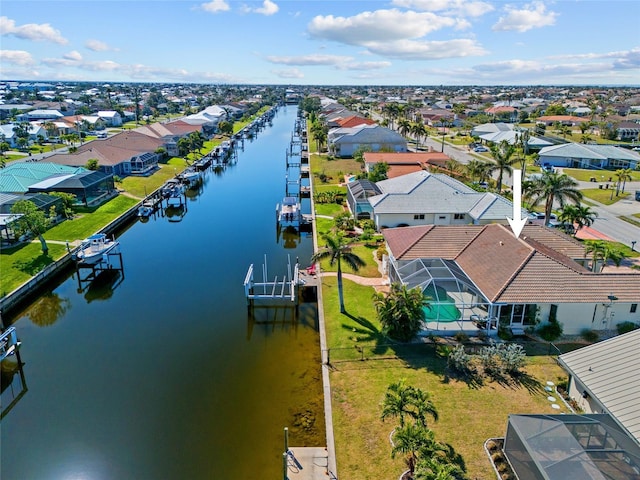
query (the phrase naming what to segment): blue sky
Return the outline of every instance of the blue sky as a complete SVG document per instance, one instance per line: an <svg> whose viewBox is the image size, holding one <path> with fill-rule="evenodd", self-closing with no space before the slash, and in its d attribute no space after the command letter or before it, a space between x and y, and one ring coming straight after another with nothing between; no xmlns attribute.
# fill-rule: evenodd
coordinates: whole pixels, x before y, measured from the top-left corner
<svg viewBox="0 0 640 480"><path fill-rule="evenodd" d="M127 1L3 0L0 10L0 79L77 81L142 82L356 85L545 85L640 84L640 0L607 1L575 0L521 2L448 0L330 1L279 0L249 1L218 0L195 2L184 0Z"/></svg>

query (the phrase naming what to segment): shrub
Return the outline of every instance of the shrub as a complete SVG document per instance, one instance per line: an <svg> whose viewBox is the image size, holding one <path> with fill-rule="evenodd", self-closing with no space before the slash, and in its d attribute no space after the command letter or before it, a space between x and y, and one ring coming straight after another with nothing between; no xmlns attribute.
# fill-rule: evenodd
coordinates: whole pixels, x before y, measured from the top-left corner
<svg viewBox="0 0 640 480"><path fill-rule="evenodd" d="M526 363L526 354L523 347L520 344L512 343L505 346L503 345L498 345L497 353L503 365L504 370L511 374L517 373Z"/></svg>
<svg viewBox="0 0 640 480"><path fill-rule="evenodd" d="M454 336L454 338L457 342L462 343L466 342L469 340L469 336L465 333L461 331L458 331Z"/></svg>
<svg viewBox="0 0 640 480"><path fill-rule="evenodd" d="M586 341L593 343L598 341L599 340L599 336L597 332L593 330L588 329L584 329L581 333L581 337Z"/></svg>
<svg viewBox="0 0 640 480"><path fill-rule="evenodd" d="M502 452L496 452L491 455L491 458L494 463L503 462L504 460L504 456Z"/></svg>
<svg viewBox="0 0 640 480"><path fill-rule="evenodd" d="M627 333L636 329L640 327L634 323L629 321L625 321L617 324L616 327L618 334L622 334Z"/></svg>
<svg viewBox="0 0 640 480"><path fill-rule="evenodd" d="M551 341L555 340L561 336L563 332L562 324L556 321L551 321L545 324L538 328L538 333L543 339L547 341Z"/></svg>
<svg viewBox="0 0 640 480"><path fill-rule="evenodd" d="M386 248L385 245L381 245L376 251L376 256L379 261L381 261L384 255L385 255L388 253Z"/></svg>
<svg viewBox="0 0 640 480"><path fill-rule="evenodd" d="M449 352L447 359L448 366L454 370L463 373L468 373L471 369L471 356L466 353L462 345L459 345Z"/></svg>
<svg viewBox="0 0 640 480"><path fill-rule="evenodd" d="M501 324L498 328L498 337L503 340L507 341L513 339L513 335L508 327Z"/></svg>
<svg viewBox="0 0 640 480"><path fill-rule="evenodd" d="M486 445L487 448L489 452L493 453L497 451L498 450L498 446L495 441L491 440L489 440Z"/></svg>

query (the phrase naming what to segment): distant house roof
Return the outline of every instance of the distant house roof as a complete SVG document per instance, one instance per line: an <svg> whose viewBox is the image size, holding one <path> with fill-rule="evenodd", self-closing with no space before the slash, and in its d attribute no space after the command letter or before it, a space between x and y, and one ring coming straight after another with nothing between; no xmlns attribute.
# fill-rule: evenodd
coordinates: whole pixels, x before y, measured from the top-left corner
<svg viewBox="0 0 640 480"><path fill-rule="evenodd" d="M577 303L590 302L607 303L613 290L621 302L637 302L640 289L640 273L592 273L572 259L585 258L584 249L580 255L574 240L560 232L552 233L564 237L552 239L548 232L540 233L548 227L526 225L520 237L516 239L509 227L497 224L482 226L475 225L461 226L436 226L432 225L387 229L382 232L395 259L438 258L454 260L465 273L483 293L486 298L495 303Z"/></svg>
<svg viewBox="0 0 640 480"><path fill-rule="evenodd" d="M570 115L551 115L549 116L541 116L536 119L536 122L543 122L547 123L552 122L569 123L573 124L582 123L590 120L583 117L574 116Z"/></svg>
<svg viewBox="0 0 640 480"><path fill-rule="evenodd" d="M631 332L588 346L560 355L558 359L560 364L579 380L593 397L639 442L640 442L640 410L638 400L640 396L640 383L637 378L640 370L640 329Z"/></svg>
<svg viewBox="0 0 640 480"><path fill-rule="evenodd" d="M479 136L485 134L493 134L495 133L512 131L515 129L515 125L501 122L496 123L487 123L475 126L472 130L472 135Z"/></svg>
<svg viewBox="0 0 640 480"><path fill-rule="evenodd" d="M201 126L192 124L191 124L181 120L167 123L160 123L158 122L143 126L137 127L134 131L154 138L181 137L197 131L201 131Z"/></svg>
<svg viewBox="0 0 640 480"><path fill-rule="evenodd" d="M360 125L372 125L377 123L375 121L367 118L355 115L344 118L338 118L334 121L339 124L340 127L352 127Z"/></svg>
<svg viewBox="0 0 640 480"><path fill-rule="evenodd" d="M337 143L341 142L367 144L368 143L381 143L379 144L390 143L394 144L401 143L406 144L406 140L398 133L385 127L378 125L361 125L361 126L350 128L340 128L334 129L329 132L329 136L332 142Z"/></svg>

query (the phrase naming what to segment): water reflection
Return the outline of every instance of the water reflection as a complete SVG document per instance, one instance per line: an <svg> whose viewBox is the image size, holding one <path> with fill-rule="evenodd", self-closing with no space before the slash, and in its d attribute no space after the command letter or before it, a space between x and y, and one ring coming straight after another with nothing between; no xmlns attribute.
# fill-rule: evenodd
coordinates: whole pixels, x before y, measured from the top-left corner
<svg viewBox="0 0 640 480"><path fill-rule="evenodd" d="M58 319L66 314L72 305L68 298L62 298L56 293L47 293L34 302L28 309L25 315L36 325L42 327L47 327L53 325Z"/></svg>
<svg viewBox="0 0 640 480"><path fill-rule="evenodd" d="M108 269L99 273L89 284L86 288L84 295L85 300L89 303L96 300L106 300L112 297L115 289L121 284L124 279L124 272L117 269ZM85 289L79 286L79 292L85 291Z"/></svg>
<svg viewBox="0 0 640 480"><path fill-rule="evenodd" d="M7 415L11 410L27 392L27 387L23 368L23 364L20 360L18 353L4 359L0 364L0 411L0 419Z"/></svg>

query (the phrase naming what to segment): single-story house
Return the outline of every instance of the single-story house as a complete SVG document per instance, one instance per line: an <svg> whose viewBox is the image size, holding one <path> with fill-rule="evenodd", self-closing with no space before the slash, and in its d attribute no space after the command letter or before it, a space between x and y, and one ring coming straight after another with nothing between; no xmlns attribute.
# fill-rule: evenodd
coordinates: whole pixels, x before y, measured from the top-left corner
<svg viewBox="0 0 640 480"><path fill-rule="evenodd" d="M628 121L624 121L626 122L621 122L615 125L616 132L616 136L617 140L625 141L636 140L640 140L640 123L636 122Z"/></svg>
<svg viewBox="0 0 640 480"><path fill-rule="evenodd" d="M115 190L113 175L88 170L84 168L61 165L51 162L13 162L0 172L0 194L14 194L14 196L3 196L3 202L9 205L14 204L17 199L24 198L34 201L39 208L46 209L52 201L54 203L58 200L52 200L45 195L40 195L52 192L63 192L75 195L78 204L88 205L97 203L108 195L113 194Z"/></svg>
<svg viewBox="0 0 640 480"><path fill-rule="evenodd" d="M560 231L537 225L526 225L518 239L507 225L491 224L454 226L431 225L384 229L383 234L387 246L389 279L412 288L419 287L429 299L430 306L425 310L427 321L422 331L425 336L432 332L442 334L464 331L468 334L477 333L480 329L494 335L501 326L520 333L539 324L556 321L562 325L564 334L575 335L586 329L601 331L613 329L618 322L640 322L640 273L594 273L585 267L590 263L583 245Z"/></svg>
<svg viewBox="0 0 640 480"><path fill-rule="evenodd" d="M577 126L590 120L587 118L571 115L550 115L548 116L541 116L536 119L536 124L548 126L552 126L558 123L565 126Z"/></svg>
<svg viewBox="0 0 640 480"><path fill-rule="evenodd" d="M570 374L568 393L585 413L607 413L640 444L640 410L638 400L640 396L640 383L637 378L640 367L640 328L627 333L560 355L557 362ZM604 304L619 321L617 304L619 300L610 300ZM640 302L640 294L636 301ZM617 295L613 289L613 296Z"/></svg>
<svg viewBox="0 0 640 480"><path fill-rule="evenodd" d="M539 153L539 164L548 163L555 167L589 168L596 169L613 169L628 168L635 169L640 163L640 154L631 150L609 145L598 145L571 143L566 143L542 148Z"/></svg>
<svg viewBox="0 0 640 480"><path fill-rule="evenodd" d="M51 121L61 119L64 115L60 111L51 109L37 109L27 112L23 113L16 116L16 120L19 122L23 122L28 121L28 122L37 121Z"/></svg>
<svg viewBox="0 0 640 480"><path fill-rule="evenodd" d="M403 136L396 132L385 127L377 125L361 125L361 126L349 128L337 128L329 131L328 136L328 150L330 154L339 157L352 157L359 149L364 148L374 152L385 150L400 152L407 152L407 141Z"/></svg>
<svg viewBox="0 0 640 480"><path fill-rule="evenodd" d="M518 479L529 480L640 480L640 447L608 414L562 415L546 415L542 414L518 415L509 415L503 449L505 456Z"/></svg>
<svg viewBox="0 0 640 480"><path fill-rule="evenodd" d="M161 139L151 137L142 133L130 130L119 133L105 139L94 140L81 145L74 154L56 154L51 156L46 160L62 165L85 166L90 159L98 159L99 169L105 173L122 177L129 175L145 175L155 170L162 155L155 153L160 147L165 148L165 142Z"/></svg>
<svg viewBox="0 0 640 480"><path fill-rule="evenodd" d="M101 118L104 122L105 126L110 127L119 127L123 125L123 120L120 114L116 111L98 111L97 116Z"/></svg>
<svg viewBox="0 0 640 480"><path fill-rule="evenodd" d="M41 161L37 162L11 162L5 168L0 170L0 193L7 193L22 194L27 192L30 186L48 178L56 176L82 173L86 169L79 167L72 167L64 165L60 165L49 161Z"/></svg>
<svg viewBox="0 0 640 480"><path fill-rule="evenodd" d="M516 126L514 124L501 122L497 122L495 123L487 123L478 125L474 127L471 131L471 135L474 137L479 137L483 135L491 134L495 134L503 132L511 132L516 130Z"/></svg>
<svg viewBox="0 0 640 480"><path fill-rule="evenodd" d="M432 166L442 168L446 168L446 162L452 159L447 155L440 152L430 151L432 152L403 152L399 153L391 152L365 152L363 156L365 173L370 173L375 164L383 162L389 165L389 169L387 173L387 178L393 178L418 171L427 170Z"/></svg>
<svg viewBox="0 0 640 480"><path fill-rule="evenodd" d="M507 217L513 216L513 204L501 196L488 192L478 192L458 181L444 174L433 174L424 170L375 183L381 194L367 197L377 229L390 228L398 226L427 225L453 225L484 224L497 222L507 224ZM528 213L522 210L523 217Z"/></svg>
<svg viewBox="0 0 640 480"><path fill-rule="evenodd" d="M375 121L368 118L357 115L351 115L345 118L340 117L335 119L335 122L339 128L345 128L356 127L362 125L373 125L377 123Z"/></svg>
<svg viewBox="0 0 640 480"><path fill-rule="evenodd" d="M14 130L16 123L0 124L0 138L2 138L13 148L19 147L18 138ZM38 137L42 137L44 140L48 139L47 131L41 126L35 123L30 123L28 141L30 143L38 142Z"/></svg>
<svg viewBox="0 0 640 480"><path fill-rule="evenodd" d="M227 113L221 106L214 105L205 108L205 109L195 114L189 115L181 119L185 122L192 125L199 126L206 135L210 135L214 134L220 121L227 120Z"/></svg>
<svg viewBox="0 0 640 480"><path fill-rule="evenodd" d="M133 131L164 141L164 146L169 156L178 156L178 152L177 143L180 138L187 136L191 133L196 132L202 132L202 126L191 124L181 120L165 123L156 122L152 124L138 127Z"/></svg>

